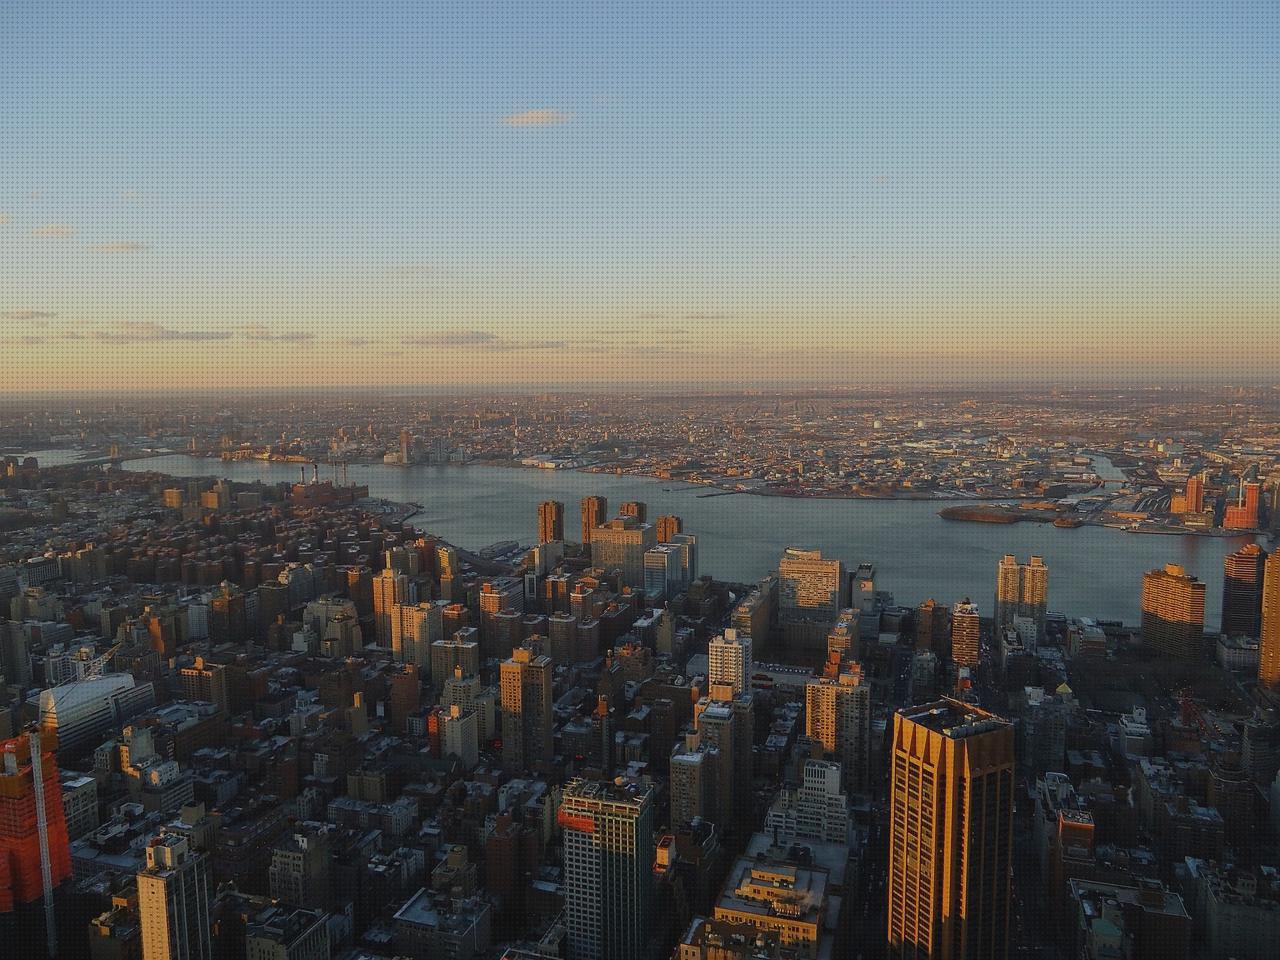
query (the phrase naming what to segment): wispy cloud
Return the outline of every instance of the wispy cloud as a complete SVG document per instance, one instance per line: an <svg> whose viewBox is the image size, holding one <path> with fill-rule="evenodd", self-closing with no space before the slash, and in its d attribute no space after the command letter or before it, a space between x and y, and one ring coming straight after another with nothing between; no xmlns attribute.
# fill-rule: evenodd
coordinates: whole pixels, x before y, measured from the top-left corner
<svg viewBox="0 0 1280 960"><path fill-rule="evenodd" d="M429 276L435 274L436 270L431 264L423 262L400 264L389 268L385 271L389 277L400 279L407 279L415 277Z"/></svg>
<svg viewBox="0 0 1280 960"><path fill-rule="evenodd" d="M47 311L31 309L11 309L0 312L0 320L20 322L34 322L51 320L57 317L56 313Z"/></svg>
<svg viewBox="0 0 1280 960"><path fill-rule="evenodd" d="M502 122L506 125L518 127L545 126L568 123L571 119L571 115L559 110L548 108L535 108L504 117Z"/></svg>
<svg viewBox="0 0 1280 960"><path fill-rule="evenodd" d="M193 341L215 341L231 339L232 331L222 330L195 329L191 330L167 328L153 322L143 321L121 321L109 330L94 330L92 336L96 339L109 342Z"/></svg>
<svg viewBox="0 0 1280 960"><path fill-rule="evenodd" d="M687 321L725 321L734 319L733 315L729 313L703 312L695 312L684 315L683 319Z"/></svg>
<svg viewBox="0 0 1280 960"><path fill-rule="evenodd" d="M253 324L240 332L247 339L258 342L281 342L302 343L314 339L315 334L309 331L294 330L274 331L262 324Z"/></svg>
<svg viewBox="0 0 1280 960"><path fill-rule="evenodd" d="M353 338L345 341L345 346L354 349L358 349L370 346L372 342L368 339L360 338Z"/></svg>
<svg viewBox="0 0 1280 960"><path fill-rule="evenodd" d="M473 330L454 330L409 336L402 341L404 346L429 347L439 349L465 349L499 352L527 350L550 350L563 349L569 345L566 340L540 339L505 339L489 331Z"/></svg>
<svg viewBox="0 0 1280 960"><path fill-rule="evenodd" d="M75 229L69 225L63 224L45 224L36 227L33 231L33 235L38 238L57 239L63 239L75 236Z"/></svg>
<svg viewBox="0 0 1280 960"><path fill-rule="evenodd" d="M146 244L134 241L117 240L100 243L93 246L93 251L101 253L127 253L142 252L150 249Z"/></svg>

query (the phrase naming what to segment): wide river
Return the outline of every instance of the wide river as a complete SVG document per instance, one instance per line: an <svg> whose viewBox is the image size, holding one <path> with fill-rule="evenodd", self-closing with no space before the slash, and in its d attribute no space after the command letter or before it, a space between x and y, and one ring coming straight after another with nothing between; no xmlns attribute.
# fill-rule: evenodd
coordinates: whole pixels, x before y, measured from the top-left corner
<svg viewBox="0 0 1280 960"><path fill-rule="evenodd" d="M371 496L424 505L410 522L464 548L476 550L501 540L537 541L537 503L552 498L566 503L566 537L576 540L580 529L579 499L590 494L607 496L611 514L623 500L646 501L650 519L667 512L682 516L685 530L699 536L699 571L728 581L751 582L773 570L785 545L816 548L851 565L868 560L876 566L878 588L892 591L898 603L914 605L929 596L950 604L970 596L986 614L992 606L997 561L1006 553L1043 556L1050 569L1049 606L1068 615L1139 623L1142 573L1166 563L1179 563L1207 583L1206 620L1214 628L1220 620L1223 556L1250 539L1135 534L1107 528L1086 526L1072 530L1032 523L997 525L942 520L937 514L943 502L795 499L741 494L705 497L706 487L642 478L535 469L480 466L399 466L375 464L349 466L350 481L368 485ZM176 455L132 462L129 469L183 476L224 476L233 481L298 481L301 465L252 461L230 462Z"/></svg>

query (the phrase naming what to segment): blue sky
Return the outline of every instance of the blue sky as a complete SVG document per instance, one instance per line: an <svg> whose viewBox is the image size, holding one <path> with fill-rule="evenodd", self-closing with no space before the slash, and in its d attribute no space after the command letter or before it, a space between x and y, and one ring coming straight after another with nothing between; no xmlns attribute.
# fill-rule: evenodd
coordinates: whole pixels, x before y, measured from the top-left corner
<svg viewBox="0 0 1280 960"><path fill-rule="evenodd" d="M794 370L839 379L851 359L924 353L974 373L973 363L1057 368L1092 343L1096 368L1114 376L1133 363L1124 344L1157 345L1144 359L1169 373L1204 366L1247 377L1277 352L1280 197L1280 5L1273 3L451 3L18 3L0 5L0 315L39 334L10 343L38 378L87 376L106 349L170 372L216 344L244 364L288 346L293 377L484 378L560 369L583 348L605 369L644 345L655 358L640 377L694 377L711 362L718 372ZM1155 343L1170 327L1210 346L1182 352ZM335 375L328 345L344 347L345 372Z"/></svg>

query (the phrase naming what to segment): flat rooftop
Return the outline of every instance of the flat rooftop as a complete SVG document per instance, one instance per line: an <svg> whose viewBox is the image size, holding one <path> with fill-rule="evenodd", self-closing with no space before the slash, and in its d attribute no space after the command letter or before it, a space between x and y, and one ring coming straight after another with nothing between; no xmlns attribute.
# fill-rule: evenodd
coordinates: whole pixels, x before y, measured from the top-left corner
<svg viewBox="0 0 1280 960"><path fill-rule="evenodd" d="M949 699L945 699L904 709L898 712L906 719L953 739L962 738L1009 727L1009 721L966 703Z"/></svg>

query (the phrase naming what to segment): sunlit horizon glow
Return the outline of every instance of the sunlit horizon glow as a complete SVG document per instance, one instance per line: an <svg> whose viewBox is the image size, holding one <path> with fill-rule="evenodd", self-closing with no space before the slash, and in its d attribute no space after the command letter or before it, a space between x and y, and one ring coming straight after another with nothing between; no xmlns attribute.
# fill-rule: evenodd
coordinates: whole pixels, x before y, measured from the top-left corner
<svg viewBox="0 0 1280 960"><path fill-rule="evenodd" d="M7 393L104 390L462 384L611 386L819 383L1275 381L1280 348L1280 14L1275 3L987 3L378 4L8 4L0 10L0 330Z"/></svg>

